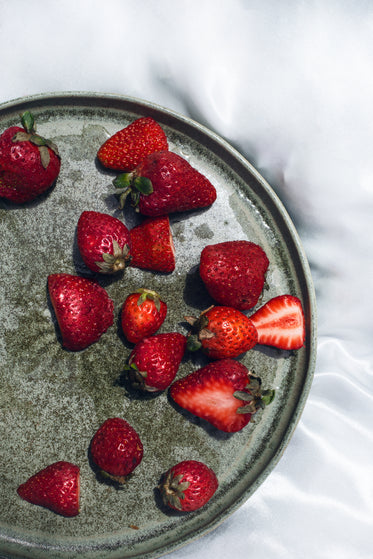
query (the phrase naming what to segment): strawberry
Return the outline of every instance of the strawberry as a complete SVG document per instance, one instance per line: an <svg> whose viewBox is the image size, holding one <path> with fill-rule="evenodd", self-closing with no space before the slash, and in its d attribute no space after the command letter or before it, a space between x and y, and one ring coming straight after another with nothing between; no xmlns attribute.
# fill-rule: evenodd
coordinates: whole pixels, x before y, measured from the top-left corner
<svg viewBox="0 0 373 559"><path fill-rule="evenodd" d="M146 289L138 289L137 291L128 295L122 307L121 318L121 324L123 332L129 342L136 344L144 338L151 335L155 334L165 320L167 313L167 304L161 300L158 294L154 291Z"/></svg>
<svg viewBox="0 0 373 559"><path fill-rule="evenodd" d="M77 242L80 253L84 262L90 270L105 274L112 274L124 269L131 259L130 252L130 236L129 231L122 221L110 215L94 211L84 211L79 218L77 226Z"/></svg>
<svg viewBox="0 0 373 559"><path fill-rule="evenodd" d="M4 131L0 137L0 196L17 203L23 203L32 200L50 188L55 182L59 174L61 162L57 147L54 143L36 134L33 115L27 110L21 117L22 127L13 126Z"/></svg>
<svg viewBox="0 0 373 559"><path fill-rule="evenodd" d="M181 511L193 511L201 508L209 501L216 491L218 487L218 480L214 471L203 463L195 460L186 460L176 464L172 467L163 475L159 488L164 504L173 509Z"/></svg>
<svg viewBox="0 0 373 559"><path fill-rule="evenodd" d="M300 301L297 297L290 295L281 295L271 299L255 312L250 318L258 333L258 343L273 346L281 349L290 350L300 349L304 345L305 339L305 322L303 309Z"/></svg>
<svg viewBox="0 0 373 559"><path fill-rule="evenodd" d="M79 351L98 341L102 334L113 324L114 314L114 306L105 289L90 279L63 273L48 275L48 288L51 301L59 326L62 338L62 343L65 348L72 351Z"/></svg>
<svg viewBox="0 0 373 559"><path fill-rule="evenodd" d="M117 132L107 140L98 150L97 156L102 165L108 168L121 171L132 171L141 161L146 156L154 152L168 149L168 144L166 136L162 128L155 120L150 117L143 117L134 121L126 127Z"/></svg>
<svg viewBox="0 0 373 559"><path fill-rule="evenodd" d="M21 498L30 503L44 507L58 514L68 517L72 517L78 515L79 511L80 487L80 468L74 464L64 461L59 461L48 466L35 474L17 488L17 492Z"/></svg>
<svg viewBox="0 0 373 559"><path fill-rule="evenodd" d="M130 355L128 363L125 368L134 387L149 392L155 392L164 390L173 382L184 354L186 347L186 337L180 333L174 332L169 333L157 334L148 337L137 343Z"/></svg>
<svg viewBox="0 0 373 559"><path fill-rule="evenodd" d="M202 312L198 319L190 316L185 317L188 323L192 325L197 332L197 343L192 336L188 341L188 349L195 350L201 347L208 356L213 359L234 358L249 350L256 345L258 338L257 332L255 327L250 319L240 311L231 307L219 306L213 306Z"/></svg>
<svg viewBox="0 0 373 559"><path fill-rule="evenodd" d="M188 161L179 155L170 151L159 151L146 156L132 172L119 175L113 182L117 189L120 201L120 206L123 207L127 196L131 194L133 204L141 214L148 216L159 216L177 212L182 212L206 207L212 205L216 198L216 189L206 177L190 165Z"/></svg>
<svg viewBox="0 0 373 559"><path fill-rule="evenodd" d="M143 269L160 272L172 272L175 268L175 251L172 234L168 215L154 218L147 218L141 223L130 230L131 257L132 255L131 266Z"/></svg>
<svg viewBox="0 0 373 559"><path fill-rule="evenodd" d="M255 306L263 289L265 277L269 262L264 250L257 244L244 240L228 241L207 246L201 251L199 272L201 278L210 295L217 303L243 310L247 310Z"/></svg>
<svg viewBox="0 0 373 559"><path fill-rule="evenodd" d="M126 477L134 471L137 466L141 463L143 455L143 446L139 436L135 430L128 422L121 418L116 417L114 418L108 418L99 428L93 437L90 446L90 454L94 463L100 470L101 474L111 480L121 484L126 481Z"/></svg>
<svg viewBox="0 0 373 559"><path fill-rule="evenodd" d="M170 395L177 404L199 418L204 419L218 429L227 432L237 432L248 424L253 414L260 408L268 404L273 400L274 390L261 391L261 382L259 378L252 376L243 364L232 359L221 359L205 366L174 382L170 388Z"/></svg>

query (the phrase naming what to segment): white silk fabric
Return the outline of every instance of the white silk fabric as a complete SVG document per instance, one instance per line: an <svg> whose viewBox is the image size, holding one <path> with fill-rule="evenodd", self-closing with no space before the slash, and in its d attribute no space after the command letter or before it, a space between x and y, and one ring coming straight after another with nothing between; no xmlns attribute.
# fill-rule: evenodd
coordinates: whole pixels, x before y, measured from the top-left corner
<svg viewBox="0 0 373 559"><path fill-rule="evenodd" d="M368 2L306 1L194 0L142 2L136 0L52 1L46 3L1 0L0 5L0 102L36 93L56 91L90 91L116 93L152 101L195 119L227 139L260 171L280 197L294 221L310 263L318 303L318 357L313 385L300 421L286 451L272 473L245 504L211 533L168 555L169 559L223 559L237 557L263 559L372 559L373 507L373 379L372 375L373 339L373 233L373 5Z"/></svg>

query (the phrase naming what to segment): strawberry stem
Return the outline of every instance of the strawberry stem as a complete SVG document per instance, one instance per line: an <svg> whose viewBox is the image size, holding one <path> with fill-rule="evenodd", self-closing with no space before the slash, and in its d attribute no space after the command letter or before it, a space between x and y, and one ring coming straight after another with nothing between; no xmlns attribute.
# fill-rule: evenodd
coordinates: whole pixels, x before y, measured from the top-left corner
<svg viewBox="0 0 373 559"><path fill-rule="evenodd" d="M25 111L21 116L21 122L23 127L26 131L27 133L34 134L35 132L35 127L34 129L35 122L34 118L31 112L29 111Z"/></svg>

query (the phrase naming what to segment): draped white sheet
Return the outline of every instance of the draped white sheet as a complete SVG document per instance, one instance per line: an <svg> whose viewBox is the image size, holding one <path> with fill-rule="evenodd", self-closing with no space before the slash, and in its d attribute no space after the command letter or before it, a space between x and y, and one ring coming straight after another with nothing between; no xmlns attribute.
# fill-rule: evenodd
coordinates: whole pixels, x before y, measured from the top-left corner
<svg viewBox="0 0 373 559"><path fill-rule="evenodd" d="M372 324L373 236L373 6L371 2L311 1L190 0L126 1L115 0L27 2L1 0L0 5L0 103L29 94L56 91L92 91L116 93L149 100L189 116L223 136L256 166L276 191L295 222L310 263L318 301L318 357L314 382L302 418L288 447L273 472L245 504L213 532L169 555L170 559L218 559L237 556L260 559L372 559L373 514L373 429Z"/></svg>

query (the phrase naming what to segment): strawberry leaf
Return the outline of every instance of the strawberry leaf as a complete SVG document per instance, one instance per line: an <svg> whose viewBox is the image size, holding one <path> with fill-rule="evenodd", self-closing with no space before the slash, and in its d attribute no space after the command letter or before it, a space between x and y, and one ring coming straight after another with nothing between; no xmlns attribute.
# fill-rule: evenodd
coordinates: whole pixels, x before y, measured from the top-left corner
<svg viewBox="0 0 373 559"><path fill-rule="evenodd" d="M21 116L21 121L22 125L28 134L29 133L34 133L35 129L34 127L35 123L34 118L31 112L29 111L25 111Z"/></svg>
<svg viewBox="0 0 373 559"><path fill-rule="evenodd" d="M50 161L50 156L49 151L46 145L40 145L39 150L41 161L41 163L44 169L47 169L48 166Z"/></svg>
<svg viewBox="0 0 373 559"><path fill-rule="evenodd" d="M132 173L123 173L119 175L113 180L113 184L116 188L120 189L124 189L130 187L131 187L132 177Z"/></svg>
<svg viewBox="0 0 373 559"><path fill-rule="evenodd" d="M153 186L151 180L146 177L136 177L133 182L133 187L140 193L144 195L148 195L152 193L153 191Z"/></svg>
<svg viewBox="0 0 373 559"><path fill-rule="evenodd" d="M275 390L273 389L269 389L264 391L263 391L261 400L264 405L266 406L270 404L271 404L274 399L275 395Z"/></svg>

